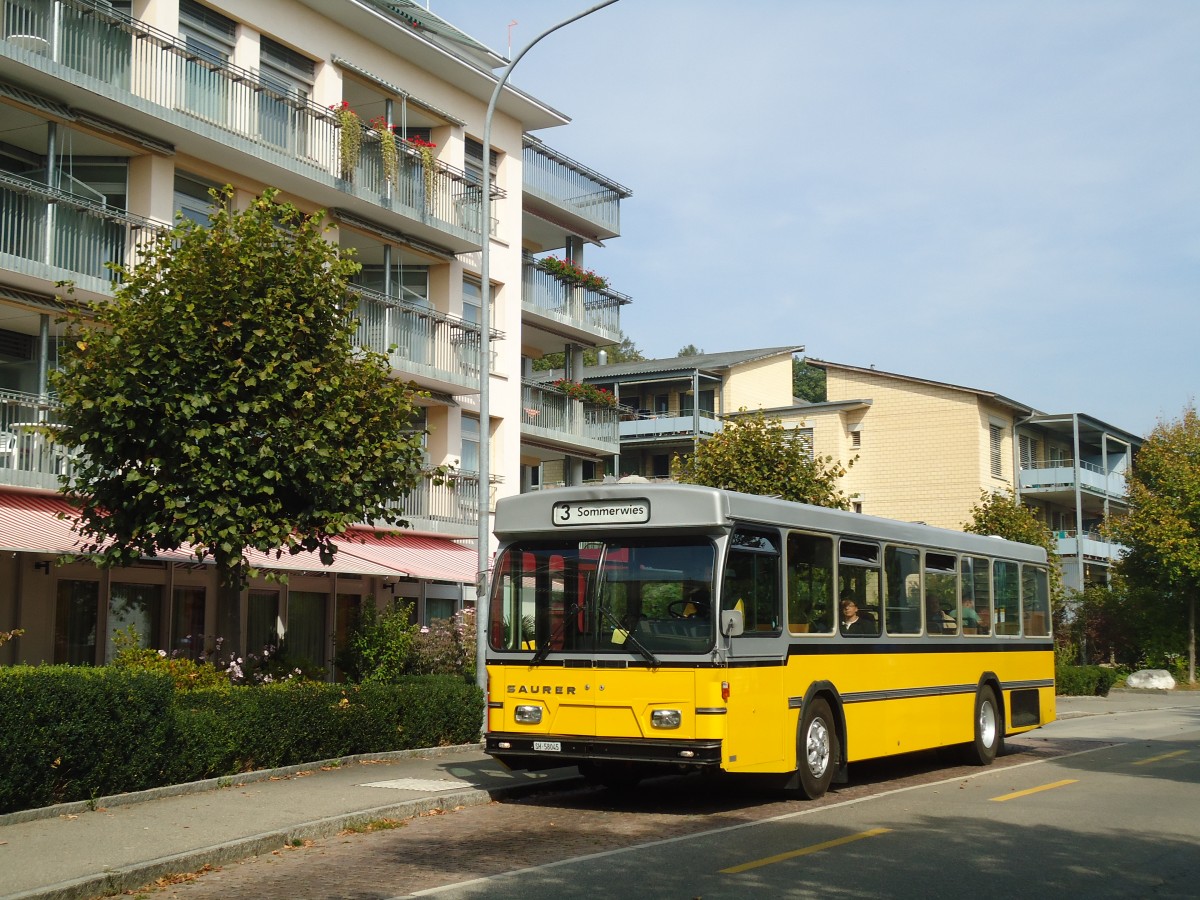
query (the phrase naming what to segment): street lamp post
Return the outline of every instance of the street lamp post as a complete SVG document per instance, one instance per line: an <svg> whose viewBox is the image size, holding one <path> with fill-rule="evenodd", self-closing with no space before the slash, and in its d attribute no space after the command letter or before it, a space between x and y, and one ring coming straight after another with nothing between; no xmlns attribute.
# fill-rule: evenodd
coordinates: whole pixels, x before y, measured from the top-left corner
<svg viewBox="0 0 1200 900"><path fill-rule="evenodd" d="M518 52L503 71L492 92L484 119L481 215L481 287L480 308L481 330L480 359L480 414L478 550L476 597L476 642L477 684L486 691L486 675L484 656L486 644L490 530L490 420L489 399L490 377L490 334L491 312L490 304L491 146L491 128L497 101L515 66L534 45L553 32L618 1L604 0L543 31ZM486 727L486 694L484 721Z"/></svg>

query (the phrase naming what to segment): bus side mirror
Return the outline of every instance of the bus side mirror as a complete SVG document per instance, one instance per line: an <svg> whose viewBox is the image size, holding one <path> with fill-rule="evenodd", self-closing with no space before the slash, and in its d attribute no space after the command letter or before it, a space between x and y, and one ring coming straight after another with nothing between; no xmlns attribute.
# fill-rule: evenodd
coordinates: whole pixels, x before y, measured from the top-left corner
<svg viewBox="0 0 1200 900"><path fill-rule="evenodd" d="M720 614L720 627L722 635L728 637L734 637L742 635L744 630L744 616L742 610L732 609L727 610L722 610Z"/></svg>

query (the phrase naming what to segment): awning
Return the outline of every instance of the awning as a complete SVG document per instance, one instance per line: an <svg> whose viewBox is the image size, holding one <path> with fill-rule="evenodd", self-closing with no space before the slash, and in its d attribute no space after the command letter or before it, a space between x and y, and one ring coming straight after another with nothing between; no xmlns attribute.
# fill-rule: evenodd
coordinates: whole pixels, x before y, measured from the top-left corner
<svg viewBox="0 0 1200 900"><path fill-rule="evenodd" d="M345 554L361 560L388 566L412 577L472 584L476 583L477 551L457 544L448 539L395 533L379 533L363 530L355 530L336 540L339 549L338 556Z"/></svg>
<svg viewBox="0 0 1200 900"><path fill-rule="evenodd" d="M30 495L15 493L0 493L0 551L18 551L62 554L78 552L80 537L72 529L73 518L59 519L59 513L72 517L78 512L71 504L56 496Z"/></svg>
<svg viewBox="0 0 1200 900"><path fill-rule="evenodd" d="M331 565L323 565L316 553L284 554L277 558L275 554L251 550L246 553L248 561L256 568L301 572L414 577L474 584L477 552L446 539L394 533L377 533L372 530L356 529L337 541L338 551ZM59 496L0 491L0 551L63 554L80 553L80 537L71 529L77 509ZM196 564L201 563L186 547L157 555L159 561ZM213 564L210 557L202 563Z"/></svg>

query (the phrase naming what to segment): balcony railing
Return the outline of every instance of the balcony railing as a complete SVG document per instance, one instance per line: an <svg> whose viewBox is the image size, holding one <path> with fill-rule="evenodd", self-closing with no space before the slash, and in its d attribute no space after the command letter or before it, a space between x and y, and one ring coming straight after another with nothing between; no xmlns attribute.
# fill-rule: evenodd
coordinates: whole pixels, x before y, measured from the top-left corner
<svg viewBox="0 0 1200 900"><path fill-rule="evenodd" d="M673 438L715 434L721 430L723 423L711 412L702 409L699 414L699 427L697 431L696 417L690 412L656 414L652 413L641 413L623 418L619 423L621 439Z"/></svg>
<svg viewBox="0 0 1200 900"><path fill-rule="evenodd" d="M355 315L358 325L355 340L357 345L386 355L392 367L405 374L439 381L459 392L478 390L481 335L479 326L437 311L416 306L367 288L353 285L352 289L360 298Z"/></svg>
<svg viewBox="0 0 1200 900"><path fill-rule="evenodd" d="M594 223L613 235L620 233L620 198L629 194L628 190L620 188L598 174L539 143L526 142L523 152L523 189Z"/></svg>
<svg viewBox="0 0 1200 900"><path fill-rule="evenodd" d="M1121 557L1128 550L1125 546L1111 541L1098 532L1086 530L1082 535L1073 529L1055 531L1056 551L1060 556L1071 557L1081 556L1096 560L1108 560L1113 561Z"/></svg>
<svg viewBox="0 0 1200 900"><path fill-rule="evenodd" d="M0 485L30 487L54 490L60 486L60 475L71 475L72 458L65 448L49 439L41 429L57 421L58 402L50 398L14 391L0 390Z"/></svg>
<svg viewBox="0 0 1200 900"><path fill-rule="evenodd" d="M1021 489L1074 489L1076 482L1076 472L1073 460L1057 460L1053 462L1026 463L1022 465L1020 479ZM1080 461L1078 481L1080 488L1115 498L1124 498L1128 494L1125 473L1116 471L1105 472L1102 466L1086 461Z"/></svg>
<svg viewBox="0 0 1200 900"><path fill-rule="evenodd" d="M452 474L440 484L425 478L412 492L389 506L400 511L413 529L474 536L478 521L479 491L479 477L477 473L462 472Z"/></svg>
<svg viewBox="0 0 1200 900"><path fill-rule="evenodd" d="M627 296L611 291L599 291L565 283L537 265L533 259L526 257L523 268L522 304L524 308L594 334L606 342L617 342L621 339L620 328L620 307L631 301Z"/></svg>
<svg viewBox="0 0 1200 900"><path fill-rule="evenodd" d="M281 92L256 72L233 65L182 40L114 10L97 0L9 0L10 19L5 23L0 51L32 61L42 58L103 83L105 92L122 91L137 99L135 105L144 109L147 102L182 114L286 156L305 166L337 178L340 172L338 125L332 112L295 93ZM423 221L448 225L477 239L480 234L480 188L464 173L439 162L427 188L421 164L408 147L401 147L403 175L399 187L384 185L378 140L367 130L355 179L361 189Z"/></svg>
<svg viewBox="0 0 1200 900"><path fill-rule="evenodd" d="M615 453L619 450L618 411L614 408L571 399L559 391L534 382L522 382L522 428L529 434L542 436L564 444L577 443L602 452Z"/></svg>
<svg viewBox="0 0 1200 900"><path fill-rule="evenodd" d="M10 257L4 267L54 280L69 276L77 282L78 275L100 280L98 285L81 285L105 291L118 276L107 267L109 263L127 265L132 263L132 251L155 236L163 226L103 204L17 176L0 172L0 257Z"/></svg>

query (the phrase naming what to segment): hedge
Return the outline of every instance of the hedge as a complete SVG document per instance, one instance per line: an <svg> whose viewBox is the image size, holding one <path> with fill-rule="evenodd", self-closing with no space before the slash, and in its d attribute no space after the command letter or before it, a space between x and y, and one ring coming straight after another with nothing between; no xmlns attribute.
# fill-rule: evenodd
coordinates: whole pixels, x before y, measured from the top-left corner
<svg viewBox="0 0 1200 900"><path fill-rule="evenodd" d="M1118 674L1110 668L1094 665L1088 666L1057 666L1055 671L1056 685L1056 693L1060 695L1085 696L1107 696L1111 687L1118 679Z"/></svg>
<svg viewBox="0 0 1200 900"><path fill-rule="evenodd" d="M0 813L248 771L369 753L477 742L484 708L482 694L476 685L453 676L412 676L393 684L348 685L302 682L175 692L168 676L109 668L0 666Z"/></svg>

